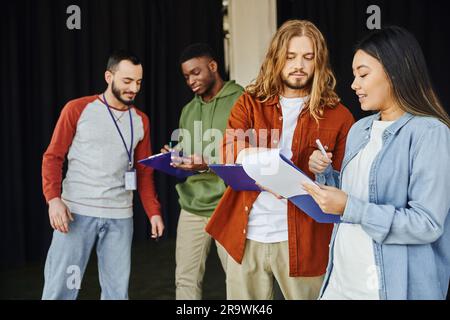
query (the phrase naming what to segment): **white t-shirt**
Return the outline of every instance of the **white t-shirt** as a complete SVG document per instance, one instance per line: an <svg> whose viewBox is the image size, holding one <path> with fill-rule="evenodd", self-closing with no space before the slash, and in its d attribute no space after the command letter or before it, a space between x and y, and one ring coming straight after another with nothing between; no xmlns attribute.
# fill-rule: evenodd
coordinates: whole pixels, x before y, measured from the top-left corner
<svg viewBox="0 0 450 320"><path fill-rule="evenodd" d="M264 191L260 193L253 206L249 215L247 238L248 239L264 243L274 243L288 240L287 213L287 199L278 199L271 193ZM283 119L282 133L281 134L279 148L291 150L293 137L299 116L307 97L297 98L288 98L280 97L280 104L282 109Z"/></svg>
<svg viewBox="0 0 450 320"><path fill-rule="evenodd" d="M333 267L328 285L321 299L330 300L341 300L345 299L360 300L379 300L379 280L374 255L372 238L365 232L359 224L340 223L336 237L333 252L334 256ZM351 195L357 198L365 201L369 201L369 176L372 163L382 147L382 135L385 129L395 121L374 121L372 128L369 142L349 163L343 173L342 182L342 190Z"/></svg>

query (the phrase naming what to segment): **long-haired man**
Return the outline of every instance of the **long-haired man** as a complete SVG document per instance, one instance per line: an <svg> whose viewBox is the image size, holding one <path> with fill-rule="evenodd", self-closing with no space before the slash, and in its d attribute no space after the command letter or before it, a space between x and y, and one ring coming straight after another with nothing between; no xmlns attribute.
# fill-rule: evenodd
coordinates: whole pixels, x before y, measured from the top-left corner
<svg viewBox="0 0 450 320"><path fill-rule="evenodd" d="M234 162L240 152L252 147L266 147L292 150L293 163L313 178L313 174L308 167L309 157L316 148L315 140L319 139L328 149L328 159L323 156L323 162L332 161L335 168L339 168L343 157L347 132L355 120L348 109L341 104L334 89L336 81L329 64L328 51L324 38L320 31L309 21L294 20L284 23L274 36L256 81L248 87L232 109L228 122L227 135L224 140L224 162ZM269 191L235 191L228 187L206 229L227 251L231 257L227 263L227 299L272 299L274 279L278 282L285 299L317 299L328 260L328 247L333 225L318 223L285 199L281 199ZM253 133L242 138L241 131Z"/></svg>

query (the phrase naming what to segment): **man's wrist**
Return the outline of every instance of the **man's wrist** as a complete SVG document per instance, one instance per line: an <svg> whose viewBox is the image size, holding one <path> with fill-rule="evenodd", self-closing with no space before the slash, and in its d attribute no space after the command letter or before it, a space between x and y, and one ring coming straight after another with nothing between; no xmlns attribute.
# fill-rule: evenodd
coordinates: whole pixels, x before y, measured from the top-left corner
<svg viewBox="0 0 450 320"><path fill-rule="evenodd" d="M53 198L48 201L48 205L52 205L51 204L56 202L62 199L59 197L55 197Z"/></svg>
<svg viewBox="0 0 450 320"><path fill-rule="evenodd" d="M211 171L208 165L206 168L201 170L197 170L197 172L202 173L206 173Z"/></svg>

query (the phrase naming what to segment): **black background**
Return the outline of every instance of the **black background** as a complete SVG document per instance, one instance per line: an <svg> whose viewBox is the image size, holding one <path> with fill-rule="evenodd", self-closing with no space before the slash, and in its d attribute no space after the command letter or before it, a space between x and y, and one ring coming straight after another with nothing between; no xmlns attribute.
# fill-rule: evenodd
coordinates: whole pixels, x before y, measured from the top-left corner
<svg viewBox="0 0 450 320"><path fill-rule="evenodd" d="M208 42L219 54L219 61L223 66L223 41L221 0L144 0L122 1L102 0L82 1L20 0L3 4L0 33L2 42L0 53L1 141L2 155L0 228L0 267L10 267L44 259L51 239L51 229L48 222L47 210L41 187L41 161L60 112L66 102L75 98L102 92L105 88L104 73L107 57L110 51L117 48L128 48L140 55L144 65L144 83L136 105L150 115L152 148L155 154L163 144L167 143L171 133L178 125L178 119L182 106L192 98L192 94L185 85L178 66L178 55L186 45L199 41ZM351 65L354 43L366 33L367 7L372 4L380 5L382 25L395 24L404 26L415 34L423 48L436 90L448 111L450 102L448 74L450 70L449 12L445 8L445 1L405 0L377 1L353 0L278 0L278 25L291 18L307 19L314 22L324 34L328 42L332 65L338 80L337 90L344 104L349 107L357 119L364 116L350 87L352 79ZM173 179L156 173L156 185L167 229L166 236L175 236L179 208ZM139 201L135 201L135 239L148 239L148 223ZM66 25L66 8L73 3L81 7L82 30L67 30Z"/></svg>
<svg viewBox="0 0 450 320"><path fill-rule="evenodd" d="M201 41L209 43L219 54L222 66L223 57L222 4L220 0L144 0L122 1L100 0L83 1L65 0L19 0L5 3L1 20L1 35L2 43L0 52L1 74L1 140L2 144L1 203L0 230L1 266L13 266L44 258L50 243L52 231L48 221L47 209L41 186L41 166L42 156L48 145L60 111L67 101L79 97L103 92L106 87L104 73L108 56L111 51L118 48L125 48L133 51L142 59L144 68L144 81L136 105L150 117L152 148L155 154L170 138L171 132L178 127L178 119L182 106L192 98L192 94L186 86L180 72L178 58L182 49L191 43ZM179 209L173 180L164 175L156 173L156 184L169 237L175 235ZM148 239L148 221L139 201L135 201L135 239ZM73 3L81 8L81 30L68 30L66 26L67 15L66 8Z"/></svg>
<svg viewBox="0 0 450 320"><path fill-rule="evenodd" d="M337 91L342 100L343 104L350 108L355 117L359 119L367 114L361 111L356 96L350 86L353 80L352 63L355 43L368 33L366 22L370 15L365 12L370 5L378 5L381 11L381 26L396 25L404 27L414 34L418 40L424 52L434 87L448 113L450 109L449 75L450 69L450 28L448 22L450 18L450 13L444 0L305 0L277 0L278 25L289 19L306 19L312 21L319 28L326 38L330 52L330 60L337 79Z"/></svg>

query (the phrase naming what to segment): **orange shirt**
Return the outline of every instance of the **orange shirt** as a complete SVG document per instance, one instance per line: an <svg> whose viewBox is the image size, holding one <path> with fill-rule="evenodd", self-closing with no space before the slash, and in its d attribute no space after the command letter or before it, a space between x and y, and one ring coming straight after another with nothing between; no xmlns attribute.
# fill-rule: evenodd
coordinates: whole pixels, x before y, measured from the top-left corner
<svg viewBox="0 0 450 320"><path fill-rule="evenodd" d="M333 153L333 166L335 170L340 170L341 165L344 154L347 134L354 121L352 114L344 105L340 104L333 108L325 107L322 119L318 123L311 117L307 108L303 109L299 116L292 143L293 161L300 169L314 180L314 175L308 169L309 157L316 148L315 140L320 139L323 145L329 147L328 151ZM329 245L333 224L322 224L316 222L288 200L288 218L289 270L290 276L319 276L325 273L328 260ZM238 135L228 132L224 140L223 150L227 157L226 162L230 162L236 159L239 149L251 146L270 147L276 147L279 142L271 130L278 129L281 137L283 119L278 97L274 98L262 103L245 93L238 100L232 110L228 122L227 129L241 129L245 131L255 128L256 144L251 143L247 137L244 145L238 142ZM206 227L206 231L223 246L234 260L241 264L245 248L248 217L253 204L259 195L258 191L235 191L228 187ZM267 141L262 137L263 133L267 131ZM234 151L230 158L230 150Z"/></svg>

